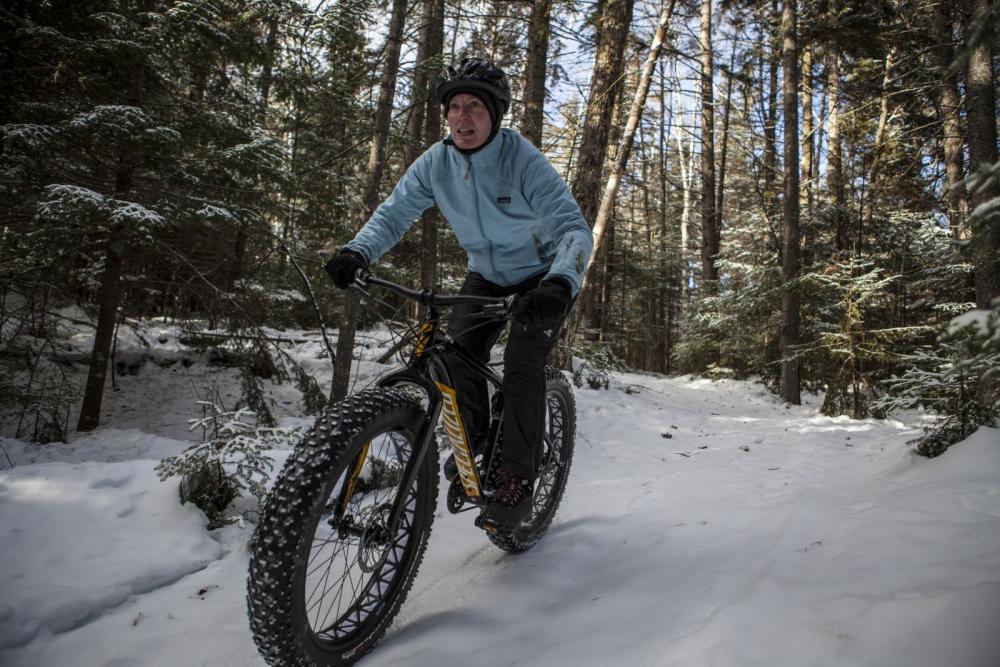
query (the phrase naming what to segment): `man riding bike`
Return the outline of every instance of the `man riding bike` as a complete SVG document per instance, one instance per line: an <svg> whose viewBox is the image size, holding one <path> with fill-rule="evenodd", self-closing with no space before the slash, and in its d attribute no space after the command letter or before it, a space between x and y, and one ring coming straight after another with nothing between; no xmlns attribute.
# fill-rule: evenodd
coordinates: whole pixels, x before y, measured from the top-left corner
<svg viewBox="0 0 1000 667"><path fill-rule="evenodd" d="M444 71L436 92L451 134L431 147L412 164L391 193L352 240L325 267L337 288L347 289L358 273L394 246L425 209L437 204L469 258L469 272L460 293L496 297L518 295L504 356L504 388L503 459L496 478L496 492L487 509L487 517L505 525L516 525L530 513L533 485L538 468L544 422L545 362L582 281L592 250L592 234L566 184L540 152L517 132L499 127L511 101L509 81L502 70L486 60L468 58ZM474 448L488 437L489 408L486 381L455 357L448 362L465 428ZM476 306L456 307L449 318L449 330L460 344L485 363L505 324L475 318ZM445 463L445 473L451 482L458 476L453 459Z"/></svg>

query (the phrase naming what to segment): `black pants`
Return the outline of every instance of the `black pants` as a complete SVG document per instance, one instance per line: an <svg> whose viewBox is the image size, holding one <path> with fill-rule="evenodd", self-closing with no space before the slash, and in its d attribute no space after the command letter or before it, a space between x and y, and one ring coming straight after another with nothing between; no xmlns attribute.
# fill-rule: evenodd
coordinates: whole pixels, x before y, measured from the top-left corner
<svg viewBox="0 0 1000 667"><path fill-rule="evenodd" d="M504 355L503 391L504 395L503 449L504 463L524 478L534 481L542 452L541 443L544 426L545 386L544 368L547 357L558 336L562 322L547 330L537 327L527 327L513 320ZM459 400L459 406L471 444L476 448L488 437L489 419L489 403L487 381L456 357L448 357L447 363ZM504 322L493 322L469 316L477 310L478 306L461 306L453 308L449 321L449 333L475 357L485 363L504 327ZM467 276L460 294L501 297L513 294L521 295L538 285L546 274L540 273L514 286L501 286L486 280L482 275L474 272Z"/></svg>

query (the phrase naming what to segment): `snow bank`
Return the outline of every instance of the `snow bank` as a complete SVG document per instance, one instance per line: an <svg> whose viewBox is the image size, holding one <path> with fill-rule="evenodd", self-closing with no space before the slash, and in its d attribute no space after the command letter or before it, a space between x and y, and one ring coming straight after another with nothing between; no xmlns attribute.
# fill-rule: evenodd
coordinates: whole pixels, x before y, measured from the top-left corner
<svg viewBox="0 0 1000 667"><path fill-rule="evenodd" d="M21 466L0 473L0 560L6 571L0 579L0 650L24 646L40 633L55 634L69 632L88 623L134 596L149 592L202 569L222 555L222 547L205 531L205 517L193 507L179 505L176 485L161 484L153 471L154 460L137 460L118 463L53 463Z"/></svg>

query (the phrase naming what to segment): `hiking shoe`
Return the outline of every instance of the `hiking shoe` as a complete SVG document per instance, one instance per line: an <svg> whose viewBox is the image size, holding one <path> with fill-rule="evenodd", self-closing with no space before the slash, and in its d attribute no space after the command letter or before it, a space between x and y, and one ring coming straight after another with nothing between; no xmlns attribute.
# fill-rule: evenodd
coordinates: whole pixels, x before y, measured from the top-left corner
<svg viewBox="0 0 1000 667"><path fill-rule="evenodd" d="M494 494L486 510L487 518L505 525L515 526L525 519L530 513L532 503L533 489L532 483L507 466L502 466L497 472L495 483Z"/></svg>

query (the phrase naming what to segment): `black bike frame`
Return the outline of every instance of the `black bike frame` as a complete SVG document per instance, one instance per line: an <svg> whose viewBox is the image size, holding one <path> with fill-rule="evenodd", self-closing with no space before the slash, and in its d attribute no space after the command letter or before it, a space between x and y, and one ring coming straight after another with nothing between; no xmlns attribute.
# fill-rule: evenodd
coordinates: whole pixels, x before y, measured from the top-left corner
<svg viewBox="0 0 1000 667"><path fill-rule="evenodd" d="M415 385L421 388L427 396L428 404L424 419L417 436L417 447L405 470L388 525L390 536L395 534L405 503L422 461L433 441L435 428L441 413L443 397L437 383L453 388L451 376L443 357L447 354L459 359L499 389L502 383L502 377L450 338L444 338L440 333L441 314L438 306L479 305L492 311L498 319L508 317L514 302L514 297L487 297L467 295L442 295L426 290L418 291L368 275L359 278L354 287L369 298L373 298L364 288L367 284L377 285L427 307L427 313L420 327L419 336L409 360L404 368L391 372L376 381L377 386L392 387ZM491 428L491 442L495 437L495 428ZM489 318L489 313L484 313L484 318Z"/></svg>

